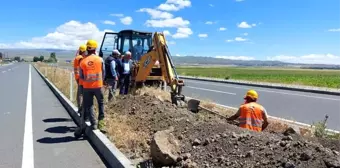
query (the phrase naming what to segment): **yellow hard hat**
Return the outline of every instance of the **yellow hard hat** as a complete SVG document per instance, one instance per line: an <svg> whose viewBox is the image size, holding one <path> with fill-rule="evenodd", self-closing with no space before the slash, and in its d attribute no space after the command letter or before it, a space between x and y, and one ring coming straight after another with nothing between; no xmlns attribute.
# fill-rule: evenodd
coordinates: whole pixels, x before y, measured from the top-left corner
<svg viewBox="0 0 340 168"><path fill-rule="evenodd" d="M98 45L96 41L94 40L88 40L86 44L88 50L95 50L96 49Z"/></svg>
<svg viewBox="0 0 340 168"><path fill-rule="evenodd" d="M79 51L84 52L86 51L87 46L86 45L82 45L79 47Z"/></svg>
<svg viewBox="0 0 340 168"><path fill-rule="evenodd" d="M253 99L258 99L258 93L254 90L248 90L244 98L249 97Z"/></svg>

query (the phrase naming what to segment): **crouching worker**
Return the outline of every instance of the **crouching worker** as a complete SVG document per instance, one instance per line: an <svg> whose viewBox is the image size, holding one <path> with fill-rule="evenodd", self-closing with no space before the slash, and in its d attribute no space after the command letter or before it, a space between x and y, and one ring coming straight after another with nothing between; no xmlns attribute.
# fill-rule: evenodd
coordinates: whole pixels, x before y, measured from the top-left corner
<svg viewBox="0 0 340 168"><path fill-rule="evenodd" d="M83 81L83 97L84 107L85 111L89 117L91 123L92 129L102 129L104 125L104 106L103 83L103 78L105 75L105 67L103 59L95 54L96 49L98 45L96 41L90 40L86 43L88 55L80 62L80 69L81 71L80 76ZM93 99L94 95L97 101L99 113L98 118L98 127L97 125L93 108Z"/></svg>
<svg viewBox="0 0 340 168"><path fill-rule="evenodd" d="M269 123L268 122L268 116L266 111L265 108L256 102L258 98L258 93L254 90L249 90L246 94L244 98L245 99L245 103L241 105L236 114L228 118L227 120L232 121L238 118L239 122L239 127L244 128L254 131L261 132L266 129Z"/></svg>

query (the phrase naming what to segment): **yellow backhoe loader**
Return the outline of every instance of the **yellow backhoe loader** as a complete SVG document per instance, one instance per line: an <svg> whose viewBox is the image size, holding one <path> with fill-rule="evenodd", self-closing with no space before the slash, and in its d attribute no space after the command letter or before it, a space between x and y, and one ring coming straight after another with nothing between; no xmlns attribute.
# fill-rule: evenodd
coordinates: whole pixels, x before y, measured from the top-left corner
<svg viewBox="0 0 340 168"><path fill-rule="evenodd" d="M113 50L116 49L123 54L127 51L130 51L132 54L132 59L135 65L133 69L132 78L132 89L137 89L146 85L162 85L165 89L168 85L171 89L171 93L172 104L180 105L184 100L184 95L182 95L182 88L184 84L183 80L179 79L166 42L165 35L160 32L155 32L152 36L152 32L146 32L131 30L123 30L117 33L109 32L105 32L104 38L100 47L99 54L104 60L111 55Z"/></svg>

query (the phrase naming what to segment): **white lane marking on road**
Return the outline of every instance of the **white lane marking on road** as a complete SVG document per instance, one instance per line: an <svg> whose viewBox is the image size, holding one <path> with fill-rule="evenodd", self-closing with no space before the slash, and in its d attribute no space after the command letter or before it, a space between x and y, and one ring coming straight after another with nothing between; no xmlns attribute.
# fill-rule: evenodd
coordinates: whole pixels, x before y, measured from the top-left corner
<svg viewBox="0 0 340 168"><path fill-rule="evenodd" d="M3 71L1 72L4 73L7 71L5 70Z"/></svg>
<svg viewBox="0 0 340 168"><path fill-rule="evenodd" d="M24 168L34 168L34 158L33 139L32 119L32 94L31 88L32 90L31 83L31 65L29 65L28 87L27 96L26 108L25 123L25 128L23 146L22 165L21 167Z"/></svg>
<svg viewBox="0 0 340 168"><path fill-rule="evenodd" d="M307 97L314 98L330 100L336 101L340 101L340 97L339 99L331 98L316 96L306 95L293 93L281 92L273 91L262 89L256 89L257 91L268 92L281 94L297 96ZM210 83L200 82L197 81L193 82L190 83L198 83L208 85L218 86L222 87L235 88L239 89L243 89L247 90L252 88L248 87L243 87L229 86L218 84L212 84L212 82ZM189 83L191 82L189 81L185 81ZM187 85L186 87L188 87Z"/></svg>
<svg viewBox="0 0 340 168"><path fill-rule="evenodd" d="M217 90L213 90L204 88L193 87L191 86L187 86L185 87L195 89L208 91L221 93L233 95L236 95L236 93L226 92Z"/></svg>

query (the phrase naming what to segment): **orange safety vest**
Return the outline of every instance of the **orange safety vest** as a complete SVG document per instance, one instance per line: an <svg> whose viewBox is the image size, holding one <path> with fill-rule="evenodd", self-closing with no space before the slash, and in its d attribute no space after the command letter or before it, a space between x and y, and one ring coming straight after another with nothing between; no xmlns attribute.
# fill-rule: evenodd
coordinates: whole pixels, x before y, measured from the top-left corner
<svg viewBox="0 0 340 168"><path fill-rule="evenodd" d="M241 105L240 109L239 126L242 128L244 128L255 131L260 132L262 131L263 118L263 107L260 105L254 102L250 102L252 103L249 103Z"/></svg>
<svg viewBox="0 0 340 168"><path fill-rule="evenodd" d="M102 68L103 63L101 57L100 57L96 55L90 55L80 61L80 67L83 73L83 78L82 80L83 88L101 88L103 85L103 80L102 82L103 76L102 78L103 66Z"/></svg>
<svg viewBox="0 0 340 168"><path fill-rule="evenodd" d="M79 79L80 65L79 67L80 60L84 57L81 55L77 55L74 59L73 64L75 79L78 80L79 80Z"/></svg>

